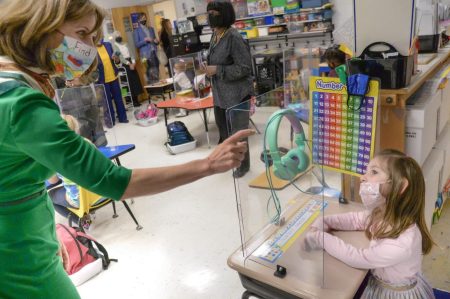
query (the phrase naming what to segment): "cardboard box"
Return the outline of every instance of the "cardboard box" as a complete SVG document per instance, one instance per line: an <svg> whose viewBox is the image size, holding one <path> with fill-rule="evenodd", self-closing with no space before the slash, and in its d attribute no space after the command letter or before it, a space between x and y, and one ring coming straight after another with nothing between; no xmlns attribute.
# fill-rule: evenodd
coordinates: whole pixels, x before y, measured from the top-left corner
<svg viewBox="0 0 450 299"><path fill-rule="evenodd" d="M424 163L422 168L425 180L426 191L425 192L425 220L429 230L431 227L432 222L433 218L433 215L435 208L436 201L438 197L439 189L439 182L442 175L442 171L444 160L444 155L442 150L436 149L432 149L430 154Z"/></svg>
<svg viewBox="0 0 450 299"><path fill-rule="evenodd" d="M443 166L443 170L442 177L439 184L439 190L443 191L442 190L446 182L450 177L450 124L447 124L441 133L434 147L435 148L440 150L443 151L444 159Z"/></svg>
<svg viewBox="0 0 450 299"><path fill-rule="evenodd" d="M422 166L435 143L437 134L438 120L438 112L441 102L441 92L429 92L422 88L408 100L406 108L405 137L405 150L406 154L412 157Z"/></svg>
<svg viewBox="0 0 450 299"><path fill-rule="evenodd" d="M443 129L445 128L450 117L450 82L447 82L447 83L443 89L441 90L442 92L441 104L439 116L439 126L438 130L439 134L441 134Z"/></svg>

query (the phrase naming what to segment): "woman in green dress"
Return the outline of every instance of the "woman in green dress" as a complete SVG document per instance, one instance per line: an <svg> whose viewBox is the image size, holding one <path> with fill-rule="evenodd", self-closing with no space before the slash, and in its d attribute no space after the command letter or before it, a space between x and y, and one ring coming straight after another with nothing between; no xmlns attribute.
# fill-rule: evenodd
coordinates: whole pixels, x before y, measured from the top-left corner
<svg viewBox="0 0 450 299"><path fill-rule="evenodd" d="M65 273L61 259L58 255L59 245L55 233L54 210L45 190L44 181L57 172L85 188L103 196L119 200L162 192L212 174L223 172L240 165L247 147L241 140L253 133L249 130L239 132L214 150L208 157L177 166L147 169L128 169L115 165L81 137L69 129L60 115L58 107L51 98L54 92L48 80L51 75L63 75L68 79L73 79L93 68L95 57L94 39L103 21L103 11L88 0L2 0L0 4L0 264L0 298L79 298L77 291Z"/></svg>

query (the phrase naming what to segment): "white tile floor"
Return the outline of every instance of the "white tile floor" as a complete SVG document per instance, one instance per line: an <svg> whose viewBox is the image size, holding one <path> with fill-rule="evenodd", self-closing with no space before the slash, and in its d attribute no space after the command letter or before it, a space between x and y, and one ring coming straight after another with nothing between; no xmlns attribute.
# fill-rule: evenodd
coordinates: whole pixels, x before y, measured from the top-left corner
<svg viewBox="0 0 450 299"><path fill-rule="evenodd" d="M136 231L134 223L122 204L118 205L119 218L111 219L112 209L108 207L98 211L89 233L99 240L107 249L111 257L118 258L120 262L112 264L110 268L78 288L82 298L239 298L243 290L237 274L226 265L227 257L240 245L239 231L232 176L229 172L200 180L192 184L158 195L134 199L136 203L129 205L143 228L141 231ZM140 127L133 124L118 124L114 129L115 137L107 138L112 142L116 138L118 144L135 143L137 149L121 157L122 164L130 168L164 166L205 157L212 150L207 147L202 121L198 113L192 113L186 118L178 119L185 122L199 143L196 150L175 156L168 154L163 144L166 140L163 115L157 124L150 127ZM210 133L212 143L217 144L218 132L211 118Z"/></svg>

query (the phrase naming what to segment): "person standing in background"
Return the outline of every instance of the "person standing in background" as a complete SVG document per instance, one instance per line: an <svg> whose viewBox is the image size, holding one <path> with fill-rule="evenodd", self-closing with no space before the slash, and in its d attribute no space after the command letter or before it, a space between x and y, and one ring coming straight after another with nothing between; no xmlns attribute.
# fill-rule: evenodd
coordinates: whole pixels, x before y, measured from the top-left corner
<svg viewBox="0 0 450 299"><path fill-rule="evenodd" d="M108 117L105 117L106 126L114 126L116 117L115 116L116 112L120 123L127 123L129 122L127 118L126 111L122 98L121 89L118 77L118 71L116 64L120 63L120 60L118 56L114 54L112 45L108 42L104 42L103 38L97 43L98 57L98 64L97 68L98 72L98 83L104 85L107 99L108 106L111 117L112 123L109 123ZM113 100L117 110L114 109Z"/></svg>
<svg viewBox="0 0 450 299"><path fill-rule="evenodd" d="M227 114L227 109L234 107L242 103L238 110L250 111L249 100L254 93L252 74L252 62L250 48L243 38L236 29L231 27L235 21L235 14L233 6L230 2L220 1L213 1L208 3L207 8L209 25L213 28L213 34L211 39L207 64L203 64L203 68L206 74L211 78L214 103L214 110L215 120L218 127L220 135L219 144L223 142L230 134L230 128L239 129L248 128L250 115L247 113L239 113L239 116L235 115L231 116ZM250 167L250 158L248 150L240 168L233 173L234 177L241 177L247 173Z"/></svg>
<svg viewBox="0 0 450 299"><path fill-rule="evenodd" d="M173 57L174 57L173 51L172 34L172 27L171 23L169 19L164 19L164 17L161 21L161 25L160 40L162 47L167 57L167 63L165 66L168 70L169 76L172 77L172 71L169 64L169 59Z"/></svg>
<svg viewBox="0 0 450 299"><path fill-rule="evenodd" d="M136 69L136 61L134 55L130 51L127 43L123 39L119 31L115 31L113 34L115 41L114 45L117 50L117 54L119 54L120 61L123 67L125 68L132 97L133 105L135 108L140 106L138 99L139 95L143 93L143 90L139 76L139 75Z"/></svg>
<svg viewBox="0 0 450 299"><path fill-rule="evenodd" d="M145 13L142 13L139 18L139 23L138 27L134 31L134 40L136 48L139 49L139 53L142 61L146 60L147 68L146 72L148 84L152 84L159 81L159 61L157 57L157 49L159 42L158 38L156 36L154 28L147 24L147 17Z"/></svg>

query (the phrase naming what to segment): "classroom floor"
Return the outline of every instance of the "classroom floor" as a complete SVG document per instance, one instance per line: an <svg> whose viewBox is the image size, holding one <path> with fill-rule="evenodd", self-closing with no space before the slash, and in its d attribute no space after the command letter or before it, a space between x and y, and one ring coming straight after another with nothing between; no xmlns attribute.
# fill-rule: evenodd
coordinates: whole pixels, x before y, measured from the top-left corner
<svg viewBox="0 0 450 299"><path fill-rule="evenodd" d="M239 299L244 290L235 271L227 267L227 259L240 245L240 236L233 182L231 171L223 174L215 175L161 194L138 198L129 206L144 229L137 231L133 222L122 204L118 203L118 218L112 219L112 208L108 207L98 210L93 223L88 233L98 239L106 248L112 258L118 258L120 262L111 264L110 268L78 288L82 298L148 298L167 299L171 298L196 299ZM163 145L166 140L164 117L160 117L156 125L149 127L139 127L132 121L128 124L119 124L107 133L110 144L136 144L135 150L120 157L123 165L132 168L167 166L205 157L213 150L208 148L202 120L199 113L195 112L185 118L175 119L172 115L169 121L180 120L186 123L191 133L199 141L196 150L173 156L168 153ZM424 265L425 274L435 287L450 290L449 266L450 204L446 205L440 223L433 227L433 235L443 249L439 251L436 247L431 254L425 258ZM219 139L212 112L209 119L211 144L215 145ZM65 219L57 217L57 221L66 223ZM252 165L252 169L262 166Z"/></svg>

